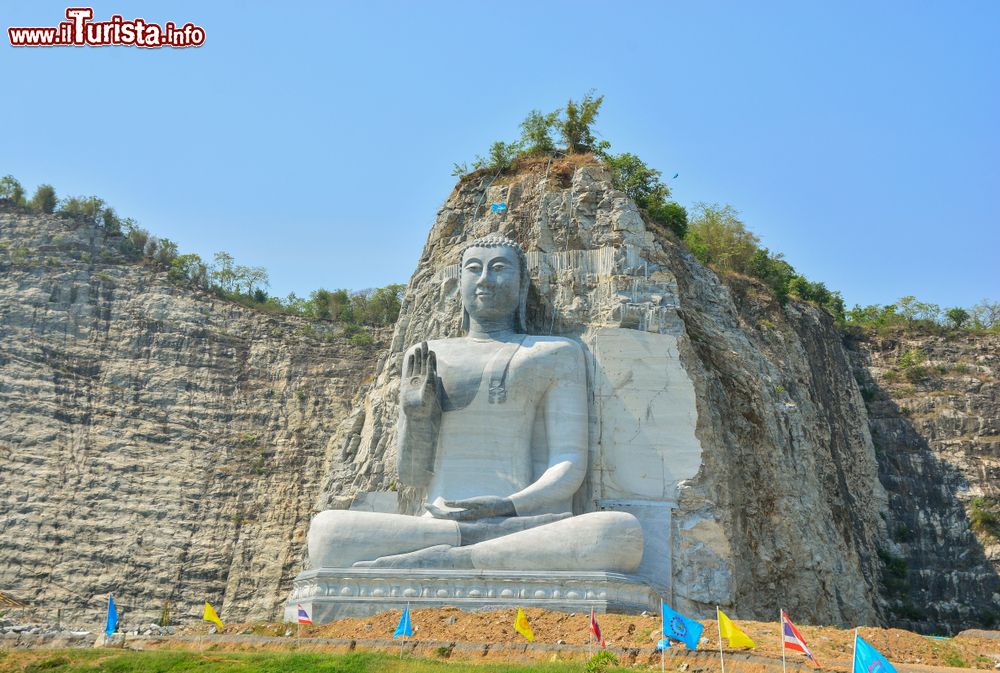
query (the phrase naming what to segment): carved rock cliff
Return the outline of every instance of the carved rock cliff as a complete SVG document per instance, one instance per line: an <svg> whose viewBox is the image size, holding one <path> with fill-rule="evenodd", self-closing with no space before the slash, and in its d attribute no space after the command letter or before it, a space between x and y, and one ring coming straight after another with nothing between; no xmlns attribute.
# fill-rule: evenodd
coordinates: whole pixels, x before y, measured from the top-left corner
<svg viewBox="0 0 1000 673"><path fill-rule="evenodd" d="M1000 513L1000 410L997 402L999 337L947 334L844 340L824 311L793 300L783 307L750 279L716 277L664 231L646 223L634 204L591 162L536 163L513 176L471 176L458 183L433 223L391 341L378 335L374 350L360 349L300 318L258 313L203 292L174 285L160 272L125 261L102 230L59 218L0 211L0 590L29 601L40 618L98 622L106 593L113 591L128 620L151 621L168 604L174 619L197 617L207 598L230 620L276 618L300 564L309 516L320 508L357 506L360 493L398 490L404 510L415 511L422 494L398 488L393 466L399 359L408 344L460 334L455 269L459 253L472 238L499 230L528 249L534 289L529 298L529 332L575 337L586 350L593 389L591 473L575 504L580 512L629 494L673 503L667 577L658 583L680 609L707 616L717 603L741 618L772 619L780 605L805 623L886 623L939 632L995 624L1000 617L1000 543L981 512Z"/></svg>
<svg viewBox="0 0 1000 673"><path fill-rule="evenodd" d="M54 620L59 608L67 622L98 623L109 591L132 625L157 619L166 605L174 619L198 616L205 599L212 602L225 619L273 618L290 589L333 430L350 410L352 398L373 371L372 353L336 336L322 337L308 321L288 316L263 314L192 289L175 286L163 274L121 258L115 237L108 238L101 229L57 217L26 214L0 210L0 589L30 603L35 617Z"/></svg>
<svg viewBox="0 0 1000 673"><path fill-rule="evenodd" d="M746 618L773 618L781 605L808 622L850 624L881 621L879 540L885 535L886 495L881 487L864 402L839 335L828 315L813 306L793 302L781 309L750 283L736 294L667 234L646 224L633 202L613 187L605 170L591 162L540 162L514 176L470 176L461 181L440 210L408 288L390 348L371 389L338 433L339 454L331 461L318 508L350 506L352 492L395 490L394 445L400 355L407 346L425 339L459 336L456 266L462 248L474 238L496 231L516 240L527 249L534 290L529 297L529 332L577 337L593 361L602 361L601 339L612 334L620 348L640 350L636 362L675 362L676 381L660 383L665 393L692 387L690 425L694 438L675 459L685 465L673 472L669 452L648 466L672 484L656 497L673 501L670 577L660 581L680 609L707 616L717 603ZM627 456L628 438L617 444L618 454L605 461L600 381L594 380L591 476L577 500L578 511L593 510L637 464ZM422 494L401 490L402 509L414 512ZM637 417L633 435L654 418L652 402L649 415ZM684 419L672 419L677 432L684 434ZM494 212L491 203L506 203L506 211Z"/></svg>

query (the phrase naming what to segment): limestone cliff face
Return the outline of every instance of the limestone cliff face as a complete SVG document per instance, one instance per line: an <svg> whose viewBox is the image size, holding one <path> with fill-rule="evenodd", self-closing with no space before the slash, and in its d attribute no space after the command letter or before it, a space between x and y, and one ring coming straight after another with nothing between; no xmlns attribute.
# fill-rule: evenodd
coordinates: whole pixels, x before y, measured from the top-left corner
<svg viewBox="0 0 1000 673"><path fill-rule="evenodd" d="M100 229L57 218L0 211L0 588L32 603L35 615L52 619L61 607L65 620L98 623L107 593L113 592L129 623L149 623L167 603L175 619L199 613L207 599L228 619L275 617L298 568L300 549L334 428L350 411L352 398L372 372L371 354L337 337L317 338L306 320L262 314L168 282L164 274L124 261Z"/></svg>
<svg viewBox="0 0 1000 673"><path fill-rule="evenodd" d="M553 161L496 180L476 175L461 181L436 216L391 339L364 351L302 319L261 314L168 281L164 275L123 260L101 230L52 217L0 212L0 590L32 602L38 616L98 622L105 594L113 591L128 620L149 621L168 603L175 619L197 614L207 598L230 620L276 618L300 563L309 515L320 508L359 506L358 493L398 490L403 511L414 512L422 495L396 485L394 447L400 355L410 343L460 334L456 266L461 249L474 238L495 231L520 241L528 251L533 287L529 300L529 332L577 338L586 352L591 388L590 473L575 502L577 512L616 506L669 505L669 540L641 569L682 610L708 616L716 603L736 617L773 619L780 605L805 623L888 623L940 632L992 623L1000 614L1000 544L995 536L969 526L977 497L996 511L1000 498L999 337L944 335L843 339L824 312L803 303L778 304L749 279L720 280L667 234L646 224L633 203L594 164ZM507 212L492 212L493 202L507 203Z"/></svg>
<svg viewBox="0 0 1000 673"><path fill-rule="evenodd" d="M878 550L887 509L863 401L840 338L828 316L812 306L792 303L782 310L750 284L733 292L665 233L649 229L631 199L613 188L604 169L591 163L544 163L491 183L490 176L473 176L460 182L439 212L407 291L391 345L370 391L338 432L319 507L348 507L353 492L395 490L394 445L400 356L407 346L426 339L460 335L456 264L463 246L478 236L497 231L520 242L528 252L534 290L529 298L529 332L576 337L587 352L592 388L591 473L576 502L578 511L590 511L615 498L673 504L671 555L657 582L681 609L706 616L716 604L733 608L740 617L772 619L781 605L808 622L854 624L880 621ZM413 512L422 494L401 491L403 510ZM505 213L489 208L494 201L508 204ZM638 387L638 398L614 392Z"/></svg>
<svg viewBox="0 0 1000 673"><path fill-rule="evenodd" d="M1000 334L944 333L923 335L913 333L866 337L853 344L852 359L867 402L871 429L879 462L879 477L888 492L891 505L887 521L889 536L882 551L886 564L882 583L892 622L912 629L935 623L940 631L952 632L974 625L996 628L1000 616L1000 527L982 527L977 532L969 523L977 508L996 512L1000 503Z"/></svg>

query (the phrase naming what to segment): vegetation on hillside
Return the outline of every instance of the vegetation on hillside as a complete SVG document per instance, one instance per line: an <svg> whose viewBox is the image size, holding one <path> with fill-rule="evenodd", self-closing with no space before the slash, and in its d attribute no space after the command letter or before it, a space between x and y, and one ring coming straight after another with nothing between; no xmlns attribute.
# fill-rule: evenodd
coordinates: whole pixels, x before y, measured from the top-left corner
<svg viewBox="0 0 1000 673"><path fill-rule="evenodd" d="M661 180L661 174L632 153L613 154L608 140L598 140L593 129L604 97L590 92L579 101L569 100L565 107L548 113L533 109L520 124L521 137L513 142L495 141L485 157L477 156L470 169L498 175L504 171L516 170L519 159L593 154L610 172L614 186L633 199L647 218L673 232L701 262L723 275L733 274L755 278L767 286L782 306L790 298L813 303L827 311L841 327L879 330L894 327L987 330L1000 330L1000 304L985 300L971 308L953 307L945 309L907 297L887 306L874 305L846 310L841 294L800 274L782 255L760 245L759 238L749 230L731 205L698 203L690 216L684 207L670 199L670 187ZM471 172L467 164L455 164L453 175L464 176ZM558 145L552 134L557 135L562 144Z"/></svg>
<svg viewBox="0 0 1000 673"><path fill-rule="evenodd" d="M918 300L915 296L909 295L899 299L893 304L881 305L877 304L865 306L856 305L845 314L845 325L883 333L895 329L919 330L929 332L937 332L942 330L991 331L996 332L1000 331L1000 303L985 299L970 307L954 307L942 309L939 305Z"/></svg>
<svg viewBox="0 0 1000 673"><path fill-rule="evenodd" d="M661 180L661 172L648 166L636 155L629 153L613 154L608 140L598 140L593 127L605 97L589 92L579 101L570 99L564 107L547 113L533 109L520 124L521 138L510 142L499 140L491 144L487 157L477 156L470 169L467 164L455 164L453 174L459 176L482 170L497 175L505 171L515 169L519 159L529 158L592 154L598 158L610 172L614 185L631 197L650 220L669 229L677 236L683 238L687 228L687 214L682 205L670 200L670 187ZM557 145L554 135L561 141L561 147Z"/></svg>
<svg viewBox="0 0 1000 673"><path fill-rule="evenodd" d="M781 253L773 253L765 247L760 246L758 237L748 230L732 206L713 204L698 204L684 240L693 254L703 263L722 273L734 273L758 279L772 291L779 303L784 304L789 297L817 304L840 322L844 319L844 302L839 292L829 290L822 282L813 282L797 272L791 264L786 261Z"/></svg>
<svg viewBox="0 0 1000 673"><path fill-rule="evenodd" d="M131 218L122 218L101 198L94 196L58 199L52 185L39 185L31 199L26 199L23 187L12 175L0 177L0 202L33 212L49 213L101 228L127 260L142 263L165 272L171 281L179 285L209 291L220 297L258 310L288 314L342 324L344 331L356 345L369 345L373 338L361 328L392 325L397 319L405 286L399 284L359 291L317 289L304 299L291 293L283 299L268 294L269 277L265 267L239 265L232 255L223 251L217 252L210 263L194 253L181 253L174 241L153 235Z"/></svg>

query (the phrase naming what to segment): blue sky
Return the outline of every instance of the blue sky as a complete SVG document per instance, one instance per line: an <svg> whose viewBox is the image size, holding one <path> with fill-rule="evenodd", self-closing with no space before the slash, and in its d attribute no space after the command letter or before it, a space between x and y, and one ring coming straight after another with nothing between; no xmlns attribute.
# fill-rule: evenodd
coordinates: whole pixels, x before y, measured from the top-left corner
<svg viewBox="0 0 1000 673"><path fill-rule="evenodd" d="M768 248L782 252L799 271L842 292L848 304L888 303L907 293L947 307L1000 298L1000 204L1000 2L602 2L584 1L281 3L249 2L95 2L96 20L118 15L204 26L208 39L200 49L75 48L13 49L7 41L6 27L55 25L64 18L65 2L6 0L0 4L2 94L0 174L13 173L30 191L42 181L53 184L61 196L97 194L151 231L205 257L226 249L241 263L268 267L272 294L306 293L318 287L358 289L408 281L438 208L453 185L451 165L485 153L492 140L516 138L520 119L532 108L553 109L593 88L607 97L596 128L616 151L633 151L673 180L674 198L688 207L697 202L731 203Z"/></svg>

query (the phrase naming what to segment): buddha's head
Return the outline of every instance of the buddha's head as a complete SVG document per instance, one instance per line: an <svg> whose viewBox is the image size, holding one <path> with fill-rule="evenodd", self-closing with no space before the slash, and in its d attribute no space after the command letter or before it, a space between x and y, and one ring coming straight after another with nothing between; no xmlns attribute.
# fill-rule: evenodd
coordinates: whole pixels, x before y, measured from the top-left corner
<svg viewBox="0 0 1000 673"><path fill-rule="evenodd" d="M468 333L470 315L478 320L499 321L512 316L514 329L520 333L526 332L525 315L530 278L527 271L527 261L523 249L514 241L499 234L491 234L473 241L462 251L460 269L460 295L463 308L462 329Z"/></svg>

